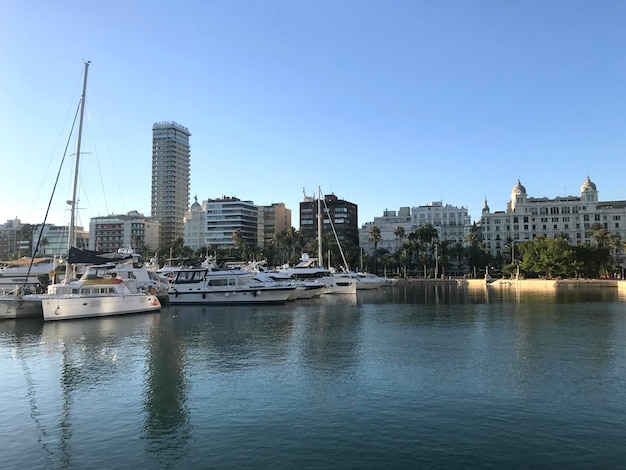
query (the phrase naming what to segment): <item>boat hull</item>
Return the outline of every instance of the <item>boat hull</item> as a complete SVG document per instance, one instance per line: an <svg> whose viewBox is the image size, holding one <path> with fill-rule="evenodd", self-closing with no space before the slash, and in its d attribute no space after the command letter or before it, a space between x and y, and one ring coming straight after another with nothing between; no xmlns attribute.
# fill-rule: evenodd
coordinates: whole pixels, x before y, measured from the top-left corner
<svg viewBox="0 0 626 470"><path fill-rule="evenodd" d="M200 305L213 304L217 305L232 304L276 304L285 303L296 288L292 287L274 287L272 288L229 290L208 289L204 288L184 289L171 288L168 296L170 304L196 304Z"/></svg>
<svg viewBox="0 0 626 470"><path fill-rule="evenodd" d="M125 314L158 312L161 308L161 304L155 295L137 294L128 294L130 295L110 296L91 296L71 295L52 298L43 300L41 304L43 312L43 317L45 321L49 321L119 315Z"/></svg>
<svg viewBox="0 0 626 470"><path fill-rule="evenodd" d="M0 319L7 319L29 317L40 317L43 315L42 308L42 301L35 299L20 298L7 296L7 297L0 298Z"/></svg>
<svg viewBox="0 0 626 470"><path fill-rule="evenodd" d="M324 294L356 294L357 286L357 281L353 279L344 279L346 280L338 279L333 279L332 282L328 282L325 287Z"/></svg>

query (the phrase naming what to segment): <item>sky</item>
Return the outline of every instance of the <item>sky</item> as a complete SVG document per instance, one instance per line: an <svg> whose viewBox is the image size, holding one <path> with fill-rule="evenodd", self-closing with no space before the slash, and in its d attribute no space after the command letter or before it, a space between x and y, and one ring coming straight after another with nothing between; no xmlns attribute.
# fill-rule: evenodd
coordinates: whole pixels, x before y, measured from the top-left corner
<svg viewBox="0 0 626 470"><path fill-rule="evenodd" d="M438 202L467 207L472 220L478 220L486 198L492 211L504 210L518 178L532 197L577 196L587 176L597 185L601 201L626 199L624 164L626 147L626 1L532 0L319 0L312 2L286 0L106 1L28 0L4 3L0 23L0 207L0 223L17 218L23 222L67 224L75 148L70 129L80 98L84 60L90 61L79 179L78 223L88 228L90 217L138 211L150 216L152 124L172 120L190 129L191 163L190 202L229 196L263 205L282 202L292 210L292 226L299 227L299 204L305 195L332 194L358 205L359 226L388 211Z"/></svg>

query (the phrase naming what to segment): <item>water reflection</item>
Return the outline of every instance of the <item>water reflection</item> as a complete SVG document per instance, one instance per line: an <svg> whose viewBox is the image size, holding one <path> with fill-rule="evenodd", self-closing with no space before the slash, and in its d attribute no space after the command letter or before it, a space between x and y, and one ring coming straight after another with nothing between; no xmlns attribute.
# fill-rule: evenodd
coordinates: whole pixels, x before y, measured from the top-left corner
<svg viewBox="0 0 626 470"><path fill-rule="evenodd" d="M125 383L128 377L132 377L135 364L135 356L133 352L133 341L139 331L158 314L151 315L135 315L78 320L67 320L44 323L41 339L50 359L60 357L59 374L60 396L57 403L61 405L56 428L58 430L59 468L70 468L81 465L76 460L75 445L83 446L88 442L76 427L82 421L83 413L106 413L109 406L114 406L117 399L126 402L125 395L115 395L116 400L98 401L87 400L85 409L84 397L92 393L102 396L107 389L115 389L114 382L119 381ZM89 439L97 441L100 435L92 435ZM94 423L88 422L90 428Z"/></svg>
<svg viewBox="0 0 626 470"><path fill-rule="evenodd" d="M189 384L186 374L186 342L168 314L155 317L149 335L144 386L144 409L145 421L143 431L148 453L156 458L161 465L167 468L173 466L184 454L186 442L190 439L189 414L187 403Z"/></svg>
<svg viewBox="0 0 626 470"><path fill-rule="evenodd" d="M164 312L170 319L174 328L184 332L184 340L188 348L194 348L194 366L205 370L226 372L252 368L267 362L285 359L289 353L289 341L294 328L294 320L291 311L283 306L262 305L258 306L179 306L171 307Z"/></svg>

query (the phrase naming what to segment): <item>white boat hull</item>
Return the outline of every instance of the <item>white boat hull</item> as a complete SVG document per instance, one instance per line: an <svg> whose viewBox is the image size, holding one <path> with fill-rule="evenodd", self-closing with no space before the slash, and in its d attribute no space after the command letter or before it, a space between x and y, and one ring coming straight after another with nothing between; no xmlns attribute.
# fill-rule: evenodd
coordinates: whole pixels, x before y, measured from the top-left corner
<svg viewBox="0 0 626 470"><path fill-rule="evenodd" d="M357 286L357 281L353 279L347 278L343 279L339 277L335 277L337 278L332 278L332 281L324 281L328 283L325 285L324 294L356 294Z"/></svg>
<svg viewBox="0 0 626 470"><path fill-rule="evenodd" d="M70 295L50 298L42 300L43 317L45 321L107 316L147 312L155 312L161 310L161 304L155 295L148 295L141 293L132 293L127 295L109 296Z"/></svg>
<svg viewBox="0 0 626 470"><path fill-rule="evenodd" d="M286 302L294 290L294 287L276 287L256 289L249 288L243 289L209 289L196 287L187 289L186 288L177 286L170 289L168 297L170 304L197 304L201 305L212 304L257 304L280 303Z"/></svg>

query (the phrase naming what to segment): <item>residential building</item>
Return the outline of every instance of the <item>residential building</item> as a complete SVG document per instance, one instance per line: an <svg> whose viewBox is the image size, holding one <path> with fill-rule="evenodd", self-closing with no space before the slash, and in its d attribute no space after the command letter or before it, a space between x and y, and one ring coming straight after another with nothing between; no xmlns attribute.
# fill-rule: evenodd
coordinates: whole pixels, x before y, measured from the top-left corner
<svg viewBox="0 0 626 470"><path fill-rule="evenodd" d="M471 219L466 206L455 206L448 204L444 204L440 201L434 201L427 205L415 206L410 209L406 207L401 207L398 212L385 210L382 217L375 217L373 222L366 222L359 231L359 241L363 251L371 254L374 250L374 243L370 238L370 231L372 226L377 226L381 234L381 238L376 247L380 249L386 249L392 253L398 250L409 234L425 224L431 224L437 231L439 240L455 243L462 243L472 226ZM400 239L396 234L398 226L403 229L405 239Z"/></svg>
<svg viewBox="0 0 626 470"><path fill-rule="evenodd" d="M222 249L235 247L236 245L233 234L238 231L240 232L244 243L248 246L256 246L258 229L258 210L256 205L251 201L243 201L237 198L224 196L223 198L215 199L210 199L205 201L206 213L206 245L211 247L215 246Z"/></svg>
<svg viewBox="0 0 626 470"><path fill-rule="evenodd" d="M191 135L187 128L175 122L157 122L153 126L151 216L160 223L160 236L159 245L164 246L171 245L175 239L184 237L184 218L189 206L190 168L190 150L189 139Z"/></svg>
<svg viewBox="0 0 626 470"><path fill-rule="evenodd" d="M291 228L291 210L285 207L285 203L274 203L269 206L258 206L257 246L263 247L273 239L274 235L286 231Z"/></svg>
<svg viewBox="0 0 626 470"><path fill-rule="evenodd" d="M396 232L399 226L404 230L405 237L415 229L409 207L400 207L398 211L385 209L381 217L374 217L373 222L366 222L359 230L359 244L363 251L370 254L374 252L374 244L370 237L370 231L373 226L377 226L380 231L381 239L377 244L377 248L382 249L386 249L393 254L401 245L404 240L397 237Z"/></svg>
<svg viewBox="0 0 626 470"><path fill-rule="evenodd" d="M132 248L138 250L142 248L147 248L155 251L158 247L160 226L159 222L136 211L131 211L124 215L120 214L114 215L95 217L90 220L90 228L89 249L108 252L116 252L121 248Z"/></svg>
<svg viewBox="0 0 626 470"><path fill-rule="evenodd" d="M626 240L626 200L599 202L599 192L595 184L588 177L581 186L579 195L550 198L544 197L529 197L525 188L519 180L512 190L506 211L491 212L486 199L482 212L481 224L483 241L494 257L507 251L509 241L516 242L529 241L539 235L553 236L565 233L574 245L592 241L592 233L589 229L595 224L599 224L610 232Z"/></svg>
<svg viewBox="0 0 626 470"><path fill-rule="evenodd" d="M330 236L334 238L334 231L338 240L343 244L352 244L357 247L359 242L358 227L358 206L351 202L339 198L333 194L323 196L325 197L320 200L321 213L323 218L322 229L322 236ZM317 240L318 224L318 199L313 197L305 196L304 201L300 203L300 233L303 244L309 244Z"/></svg>
<svg viewBox="0 0 626 470"><path fill-rule="evenodd" d="M0 225L0 260L6 260L12 258L18 258L24 256L31 256L33 249L33 227L29 224L22 224L20 220L17 218L12 220L8 220L5 224Z"/></svg>

